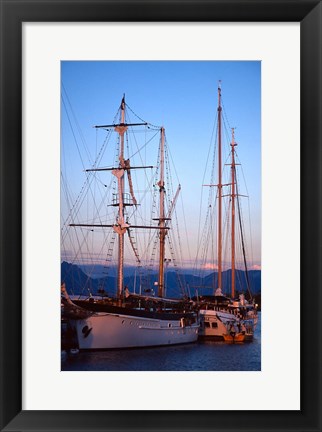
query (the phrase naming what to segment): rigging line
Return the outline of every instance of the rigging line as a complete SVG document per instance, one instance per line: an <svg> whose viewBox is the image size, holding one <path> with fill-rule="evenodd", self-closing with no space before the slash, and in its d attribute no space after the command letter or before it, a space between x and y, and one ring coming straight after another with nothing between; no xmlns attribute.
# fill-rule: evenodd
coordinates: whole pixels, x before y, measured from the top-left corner
<svg viewBox="0 0 322 432"><path fill-rule="evenodd" d="M160 129L161 127L162 126L158 126L154 125L153 124L146 121L136 114L132 109L126 102L125 104L126 106L138 119L144 123L148 123L147 124L152 126L153 127Z"/></svg>
<svg viewBox="0 0 322 432"><path fill-rule="evenodd" d="M85 168L78 144L70 118L64 99L63 97L62 99L63 105L65 109L66 113L76 144L79 154L83 167L84 168ZM111 134L108 134L105 140L104 141L99 153L98 154L94 164L103 156L103 150L106 145L108 141L108 139ZM87 181L87 179L86 179L83 186L80 194L75 203L75 210L76 208L76 204L78 200L81 196L82 191L84 191L84 187ZM73 114L73 111L65 89L66 96L69 103ZM76 119L75 116L74 117L76 124L78 124ZM90 158L88 155L88 151L87 155L90 162ZM86 144L85 146L85 150L87 151ZM69 214L67 218L69 218L71 214Z"/></svg>
<svg viewBox="0 0 322 432"><path fill-rule="evenodd" d="M107 245L112 243L113 241L113 239L114 231L111 231L111 232L107 234L100 232L100 235L103 235L103 241L101 242L101 246L96 255L95 261L97 261L99 259L103 259L103 251L106 250ZM93 236L92 235L94 241L94 234ZM105 260L106 263L106 258L104 258ZM110 239L112 236L112 240ZM109 247L107 250L109 251ZM89 252L92 253L92 252L93 251ZM102 258L100 258L98 257L102 257ZM105 253L104 254L105 256Z"/></svg>
<svg viewBox="0 0 322 432"><path fill-rule="evenodd" d="M145 191L141 191L143 192L143 194L140 198L137 208L134 208L131 213L129 211L129 218L131 219L135 214L139 214L142 218L143 220L147 221L147 219L145 216L144 218L140 208L140 203L143 202L146 196L149 191L152 191L153 177L151 177L148 186Z"/></svg>
<svg viewBox="0 0 322 432"><path fill-rule="evenodd" d="M156 250L158 242L158 237L157 233L153 233L151 232L148 236L148 246L150 246L148 252L148 247L146 250L147 254L150 253L150 258L149 265L147 262L147 269L149 273L151 273L152 267L153 266L154 266L156 254ZM155 179L154 180L154 184L156 185L158 181L158 177L160 161L160 143L162 142L159 142L159 149L157 155L157 164L154 175L151 180ZM157 205L156 203L157 199L157 194L158 190L155 186L154 188L154 192L152 196L151 207L151 211L152 215L157 212L156 211Z"/></svg>
<svg viewBox="0 0 322 432"><path fill-rule="evenodd" d="M240 202L238 191L238 184L236 180L237 205L239 222L240 228L241 238L243 255L245 270L246 274L247 288L248 291L251 299L252 299L252 294L250 288L249 276L248 271L247 265L245 248L244 241L243 229L241 221L241 217Z"/></svg>
<svg viewBox="0 0 322 432"><path fill-rule="evenodd" d="M138 144L136 138L135 133L133 128L130 128L129 132L131 132L131 135L133 138L133 139L135 142L137 150L129 159L130 159L135 156L133 155L139 154L139 157L142 165L144 165L144 161L143 161L141 153L141 149L145 148L158 133L159 131L154 134L154 136L145 144L140 148L138 148ZM130 122L130 118L127 112L127 117L129 120ZM145 170L144 170L145 177L147 174ZM130 134L128 133L127 134L128 137ZM146 180L147 180L147 178L146 176Z"/></svg>
<svg viewBox="0 0 322 432"><path fill-rule="evenodd" d="M223 116L225 121L226 118L226 122L227 120L229 130L231 130L231 128L230 124L226 110L224 103L224 99L222 97L221 99L221 103L223 110L224 116Z"/></svg>
<svg viewBox="0 0 322 432"><path fill-rule="evenodd" d="M195 267L197 268L198 267L199 253L203 254L202 253L203 249L204 239L206 236L205 232L208 225L209 213L209 209L210 209L209 205L208 205L206 213L205 223L203 224L203 228L201 231L201 218L202 198L203 193L202 191L201 196L201 202L199 212L199 224L198 229L197 246L197 250L195 262ZM201 190L203 191L203 188Z"/></svg>
<svg viewBox="0 0 322 432"><path fill-rule="evenodd" d="M95 177L95 175L88 173L86 173L86 177L81 189L74 203L72 208L70 209L66 219L66 221L72 219L72 212L75 212L74 217L76 217L80 210L85 198L84 193L85 195L86 186L90 188L91 183ZM102 149L107 142L106 138L100 151L102 151Z"/></svg>
<svg viewBox="0 0 322 432"><path fill-rule="evenodd" d="M97 152L98 142L98 129L95 129L96 136L95 143L96 150L95 153L97 155L95 159L95 161L91 166L92 168L97 167L97 165L101 166L100 162L103 158L105 151L103 151L105 144L106 142L106 148L107 146L109 137L110 139L111 134L106 136L102 146L98 153L98 150ZM97 181L101 183L102 185L106 187L106 184L102 182L98 177L97 180ZM88 171L90 170L85 170Z"/></svg>
<svg viewBox="0 0 322 432"><path fill-rule="evenodd" d="M82 186L81 190L76 199L72 205L67 216L64 224L66 225L66 229L67 228L69 223L73 218L72 214L75 212L75 217L76 217L79 211L79 209L77 211L76 204L77 206L84 192L86 183L87 183L87 178ZM82 205L80 203L80 205L79 207Z"/></svg>
<svg viewBox="0 0 322 432"><path fill-rule="evenodd" d="M237 151L235 151L236 160L238 161L240 166L240 170L238 171L241 171L243 179L245 190L246 188L246 194L249 195L248 188L247 189L247 184L244 171L243 169L243 165L242 165L238 155Z"/></svg>
<svg viewBox="0 0 322 432"><path fill-rule="evenodd" d="M70 213L70 217L72 221L75 220L85 199L85 197L83 197L82 202L80 204L79 211L78 209L72 218L72 216ZM95 209L96 207L97 214L99 213L99 209L97 207L95 203L94 202ZM90 192L92 193L92 191L90 185L88 187ZM100 219L99 217L100 222L102 221L101 217ZM102 207L102 202L101 205ZM67 232L68 234L68 229ZM67 227L66 228L67 230Z"/></svg>
<svg viewBox="0 0 322 432"><path fill-rule="evenodd" d="M97 157L93 164L91 160L90 152L87 145L75 114L73 109L69 98L63 83L62 84L63 88L73 116L77 129L84 146L89 162L90 165L93 166L98 162L100 155L105 145L106 141L106 138L105 140L100 151L97 156ZM69 115L67 111L67 107L65 106L66 113L69 119ZM118 113L114 116L114 120L115 120ZM63 103L65 105L64 100Z"/></svg>
<svg viewBox="0 0 322 432"><path fill-rule="evenodd" d="M169 158L169 154L170 150L169 149L168 142L166 141L165 149L166 171L167 180L168 188L170 193L167 193L168 209L172 208L171 207L171 196L175 195L174 194L173 191L173 187L172 176ZM181 237L180 233L178 220L177 211L178 210L174 209L174 218L176 226L177 231L177 235L178 245L172 240L172 236L168 236L168 240L171 248L171 243L173 244L175 248L179 250L179 254L181 261L181 265L183 260L182 247ZM172 258L176 260L175 256L175 254ZM180 281L180 285L181 283L181 279ZM174 248L173 251L174 253Z"/></svg>
<svg viewBox="0 0 322 432"><path fill-rule="evenodd" d="M142 151L159 133L159 129L146 143L139 148L138 149L137 151L130 156L130 159L134 157L134 156Z"/></svg>
<svg viewBox="0 0 322 432"><path fill-rule="evenodd" d="M103 203L103 197L107 195L107 191L105 191L105 194L101 195L102 201L101 199L101 204L98 206L95 198L96 184L97 183L92 180L96 179L96 174L95 171L92 177L91 176L91 181L88 182L88 192L90 193L92 200L92 204L93 216L92 216L94 219L98 217L100 222L101 222L100 211L104 204ZM87 204L89 207L89 203L87 200ZM94 191L93 188L93 182L94 184ZM90 173L85 173L88 174ZM87 213L88 215L88 210Z"/></svg>
<svg viewBox="0 0 322 432"><path fill-rule="evenodd" d="M92 163L91 168L94 168L101 164L100 163L105 153L105 151L110 140L112 135L112 131L108 131L99 151L100 152L98 152L93 164ZM96 140L98 135L98 130L96 130Z"/></svg>
<svg viewBox="0 0 322 432"><path fill-rule="evenodd" d="M188 234L188 230L186 218L183 202L183 199L182 194L180 198L182 211L184 224L186 238L187 240L187 248L188 252L189 262L190 264L192 261L191 250L189 241L188 240L189 236Z"/></svg>
<svg viewBox="0 0 322 432"><path fill-rule="evenodd" d="M211 209L214 201L213 196L213 188L209 188L208 195L207 208L206 215L203 226L203 229L201 229L201 219L202 219L201 215L203 207L203 194L204 188L205 187L201 186L201 194L200 200L198 225L197 248L197 253L196 260L197 261L199 256L199 252L202 247L202 243L204 242L205 230L208 224L208 220L210 219L209 215L211 212L210 208ZM196 266L197 266L197 262L196 261Z"/></svg>
<svg viewBox="0 0 322 432"><path fill-rule="evenodd" d="M84 170L85 168L85 166L81 153L78 143L70 117L65 104L64 100L62 98L62 101L65 111L67 117L71 130L76 146L78 152L83 168Z"/></svg>
<svg viewBox="0 0 322 432"><path fill-rule="evenodd" d="M198 234L197 237L197 245L201 240L201 218L203 198L203 184L205 183L205 179L211 150L213 149L212 168L211 167L210 183L214 183L215 162L216 158L216 152L218 132L218 123L217 116L215 116L215 120L213 124L212 132L207 155L205 167L202 180L201 190L201 194L199 210ZM213 192L211 190L211 186L208 196L208 207ZM213 147L214 133L215 137L214 145ZM214 132L216 128L216 133Z"/></svg>
<svg viewBox="0 0 322 432"><path fill-rule="evenodd" d="M247 196L248 209L248 213L249 231L250 242L251 254L251 258L252 266L254 266L254 257L253 248L252 227L251 211L250 206L250 201L248 197Z"/></svg>
<svg viewBox="0 0 322 432"><path fill-rule="evenodd" d="M97 183L95 180L91 189L91 193L94 205L92 207L90 204L89 200L87 200L87 217L88 219L90 214L92 218L95 219L95 215L98 214L99 210L96 204L97 201L96 196L97 187ZM94 240L94 236L91 236L92 243L91 248L91 250L93 250ZM94 173L94 177L96 177L95 174L97 173ZM89 246L88 244L87 247Z"/></svg>
<svg viewBox="0 0 322 432"><path fill-rule="evenodd" d="M213 149L213 153L211 171L210 170L211 177L210 175L210 180L213 184L214 180L215 169L217 157L218 131L219 127L217 118L214 126L216 125L216 129L215 140L213 141L214 128L213 129L208 152L204 174L202 182L203 184L205 181L205 175L207 170L208 162L210 154L210 150Z"/></svg>
<svg viewBox="0 0 322 432"><path fill-rule="evenodd" d="M173 246L172 237L173 236L169 235L167 240L168 240L169 247L170 253L174 267L177 278L177 282L179 286L181 293L181 294L185 295L186 293L184 287L184 280L182 283L182 278L184 278L185 277L181 274L180 273L175 255L175 251Z"/></svg>
<svg viewBox="0 0 322 432"><path fill-rule="evenodd" d="M70 208L71 204L71 199L70 192L68 189L68 187L64 176L62 172L61 173L61 193L64 193L65 197L65 200L68 208ZM62 206L61 205L62 222L61 231L62 233L66 223L66 222L63 217Z"/></svg>
<svg viewBox="0 0 322 432"><path fill-rule="evenodd" d="M130 169L128 169L127 171L128 187L129 185L130 194L132 198L132 201L135 206L134 212L137 208L137 202L136 198L134 194L134 191L132 179L132 174ZM126 135L127 149L129 155L130 152L129 139L130 135L128 132ZM138 146L135 134L133 130L132 132L133 138L137 148ZM128 158L124 163L130 168L130 159L132 158ZM134 177L137 184L137 182L138 174L134 171ZM141 154L140 157L142 165L144 165ZM144 171L144 175L146 175L145 169Z"/></svg>
<svg viewBox="0 0 322 432"><path fill-rule="evenodd" d="M76 263L77 262L82 245L83 244L86 243L87 243L87 241L84 235L83 240L82 244L81 244L78 234L76 232L76 241L78 244L78 253L74 247L75 256L74 254L74 259L72 260L72 264ZM85 286L87 285L88 279L83 286L82 294L84 292L85 288L90 292L89 288ZM86 236L90 235L88 231ZM73 242L72 245L73 247Z"/></svg>
<svg viewBox="0 0 322 432"><path fill-rule="evenodd" d="M88 186L88 190L89 190L93 199L93 210L96 210L96 213L93 213L93 218L98 217L101 222L102 220L99 213L101 209L104 205L104 201L108 194L112 188L114 179L112 178L110 179L110 183L108 187L103 183L99 180L99 175L95 172L93 172L93 174L91 178L91 182L89 182ZM101 202L100 206L97 206L95 198L95 194L96 186L93 194L92 185L93 181L94 177L96 181L99 181L107 188L106 191L102 194L99 188L101 198ZM100 150L100 154L102 151L103 145ZM96 159L96 162L99 158L99 154ZM95 181L94 186L97 185ZM89 173L88 171L87 174Z"/></svg>
<svg viewBox="0 0 322 432"><path fill-rule="evenodd" d="M228 127L225 120L226 119L223 119L225 135L226 135L226 141L225 139L226 145L229 148L231 137L231 129L228 123Z"/></svg>
<svg viewBox="0 0 322 432"><path fill-rule="evenodd" d="M98 165L103 157L105 150L110 139L113 133L112 129L108 130L107 129L107 133L102 145L98 153L96 153L97 155L93 163L90 165L92 169L93 168ZM113 122L115 122L117 117L118 116L120 112L120 108L119 108L114 118ZM97 143L98 135L98 131L96 128L96 141Z"/></svg>
<svg viewBox="0 0 322 432"><path fill-rule="evenodd" d="M159 237L158 237L157 233L155 233L155 237L151 253L150 258L150 259L147 270L151 274L152 270L152 266L153 268L155 265L156 253L158 242Z"/></svg>
<svg viewBox="0 0 322 432"><path fill-rule="evenodd" d="M65 94L65 99L66 97L71 112L77 129L82 142L88 159L89 163L91 163L90 153L79 124L77 120L76 116L71 103L63 82L62 83L62 88ZM61 93L62 100L66 113L67 116L70 123L71 124L70 118L68 112L67 113L67 108L64 101L64 97Z"/></svg>
<svg viewBox="0 0 322 432"><path fill-rule="evenodd" d="M174 243L178 250L178 256L181 262L181 266L183 266L183 252L181 236L180 231L180 227L178 219L177 211L175 208L173 212L174 213L174 217L177 233L177 237L176 239L178 243L177 247L175 241L172 242ZM171 223L172 226L175 224Z"/></svg>
<svg viewBox="0 0 322 432"><path fill-rule="evenodd" d="M172 161L170 150L168 143L169 142L165 139L164 151L165 155L165 164L166 168L167 184L167 185L169 192L171 187L171 192L173 196L173 185L171 168L170 163L170 157ZM180 183L178 175L177 176L178 183ZM174 169L175 171L175 166L172 160L173 167L174 165Z"/></svg>
<svg viewBox="0 0 322 432"><path fill-rule="evenodd" d="M127 231L130 241L132 249L136 257L137 261L137 265L141 266L141 261L142 263L143 255L141 259L139 255L139 249L140 251L144 250L141 245L141 241L145 235L143 236L139 236L138 237L137 232L134 228L133 232L130 226L127 230ZM138 225L138 219L136 214L134 214L134 223Z"/></svg>
<svg viewBox="0 0 322 432"><path fill-rule="evenodd" d="M66 152L62 152L61 155L61 179L65 179L65 177L67 181L68 174L66 156ZM62 124L60 127L61 144L61 148L64 148L65 145L62 130ZM69 203L68 206L69 208Z"/></svg>
<svg viewBox="0 0 322 432"><path fill-rule="evenodd" d="M202 185L201 188L200 200L199 213L198 224L197 243L197 249L196 259L195 261L197 267L197 263L199 252L202 235L201 230L201 216L203 204L203 191L204 189Z"/></svg>
<svg viewBox="0 0 322 432"><path fill-rule="evenodd" d="M171 160L173 168L174 168L174 170L178 183L180 183L179 177L174 163L170 148L169 147L166 137L165 135L165 147L167 150L165 151L167 151L169 155L169 159Z"/></svg>
<svg viewBox="0 0 322 432"><path fill-rule="evenodd" d="M139 263L140 265L141 261L137 248L136 248L132 237L131 236L131 231L128 227L127 231L130 243L135 256L138 263Z"/></svg>
<svg viewBox="0 0 322 432"><path fill-rule="evenodd" d="M155 171L154 176L153 174L149 180L147 177L148 185L145 191L143 191L143 195L140 199L140 203L144 200L148 192L154 190L153 195L153 199L151 205L150 214L153 213L153 208L156 207L156 188L153 189L152 185L157 183L158 171L158 163ZM129 213L129 218L131 218L136 214L140 215L143 220L147 221L146 213L147 207L146 209L147 206L144 207L145 216L143 216L142 210L139 206L135 209L133 209L132 213ZM151 234L153 233L148 233Z"/></svg>
<svg viewBox="0 0 322 432"><path fill-rule="evenodd" d="M209 206L207 211L205 223L201 238L200 244L198 247L198 251L197 253L199 258L199 249L201 253L201 260L205 265L206 263L208 254L209 246L211 250L211 255L210 257L213 262L213 258L214 254L213 249L214 245L213 242L209 242L208 240L213 238L213 233L214 229L213 226L214 222L214 218L212 216L212 210ZM209 220L210 222L207 221Z"/></svg>
<svg viewBox="0 0 322 432"><path fill-rule="evenodd" d="M238 246L238 250L239 256L240 257L243 257L242 246L242 241L240 229L238 229L238 235L237 233L239 241ZM243 269L242 268L244 267L243 262L240 258L239 259L239 268Z"/></svg>
<svg viewBox="0 0 322 432"><path fill-rule="evenodd" d="M167 183L168 191L167 196L168 212L171 209L173 200L175 197L173 185L172 173L171 168L169 157L169 149L167 144L166 142L165 149L165 153L166 169ZM179 187L181 190L180 182L178 178ZM174 213L177 218L176 214L178 213Z"/></svg>
<svg viewBox="0 0 322 432"><path fill-rule="evenodd" d="M210 247L210 259L212 263L215 263L215 251L216 253L215 247L218 243L208 240L214 238L214 233L216 230L216 221L215 214L216 204L218 196L218 190L214 188L210 188L208 195L208 202L206 218L205 223L205 229L209 224L208 234L206 229L204 230L204 234L202 234L203 240L204 245L206 244L207 247L204 246L204 250L205 256L207 256L209 247Z"/></svg>

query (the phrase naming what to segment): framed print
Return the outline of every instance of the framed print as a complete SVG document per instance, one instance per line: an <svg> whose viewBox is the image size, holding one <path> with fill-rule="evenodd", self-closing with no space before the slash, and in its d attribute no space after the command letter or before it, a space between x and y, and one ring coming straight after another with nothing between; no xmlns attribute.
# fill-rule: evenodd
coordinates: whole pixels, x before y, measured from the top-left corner
<svg viewBox="0 0 322 432"><path fill-rule="evenodd" d="M1 0L1 313L1 430L219 430L321 430L321 197L321 3L317 1L279 2L212 1L208 2L66 1L13 2ZM227 192L218 192L228 186L228 224L241 212L237 196L248 195L237 187L235 148L239 151L246 140L253 154L244 156L259 176L253 177L250 191L259 190L258 207L259 241L254 239L255 259L251 270L262 270L262 311L257 315L257 302L237 296L238 280L230 298L219 274L241 274L236 263L233 235L229 238L229 265L218 251L223 246L217 241L217 258L203 260L203 269L216 272L212 283L218 290L212 303L195 288L209 274L187 285L189 302L183 305L171 291L171 269L176 264L174 230L169 228L180 187L170 196L167 180L184 177L193 203L188 215L178 216L177 225L184 225L186 219L194 220L196 183L215 191L215 201L224 200ZM201 182L181 169L184 163L201 161L205 151L199 143L211 110L215 113L216 167L220 165L221 128L228 136L228 157L221 162L228 165L228 181L211 175ZM96 220L113 231L111 236L101 239L106 252L116 243L117 276L110 275L116 294L109 292L102 284L104 269L99 266L98 247L93 249L96 276L89 276L88 244L95 246L101 235ZM138 244L151 244L150 256L158 248L157 262L160 269L146 286L122 266L128 251L123 248L123 235L137 262L141 263ZM109 133L116 132L117 151L108 150L114 159L105 164L93 163L92 149L82 152L75 135L86 141L77 116L93 129L99 158L101 141L109 143ZM99 180L89 196L103 196L108 189L111 202L100 207L104 213L88 211L88 203L74 191L82 189L73 170L80 153L84 161L78 167L83 177ZM73 265L77 265L91 285L85 300L70 295ZM156 158L162 166L158 169L146 159L131 161L142 149L150 158L148 132L157 135ZM208 326L226 342L206 345L192 345ZM79 252L63 232L64 242L59 239L69 210L74 216L67 222L79 247L86 241L86 248ZM147 196L136 181L147 184L154 196L149 203L154 212L149 223L141 199ZM139 126L143 143L125 138L128 126ZM100 333L102 318L108 328L121 329L115 341ZM135 226L158 232L142 241L133 237ZM244 130L229 117L230 106L237 104L236 112L249 127ZM113 118L109 105L119 94L120 117ZM135 108L134 95L143 101L138 108L151 110L153 119ZM218 227L221 213L216 207L214 218L218 239L223 235ZM75 212L75 200L86 204L88 213ZM151 170L151 176L136 174L140 165ZM170 161L182 161L169 175ZM184 268L190 271L188 254L183 256ZM179 142L175 151L171 145L171 135ZM144 218L141 223L134 213L134 206ZM193 242L194 227L185 228ZM95 120L99 106L103 116ZM247 103L253 107L248 117ZM113 258L105 252L105 262ZM228 359L220 368L220 358ZM158 336L150 337L157 327ZM163 287L168 290L166 303Z"/></svg>

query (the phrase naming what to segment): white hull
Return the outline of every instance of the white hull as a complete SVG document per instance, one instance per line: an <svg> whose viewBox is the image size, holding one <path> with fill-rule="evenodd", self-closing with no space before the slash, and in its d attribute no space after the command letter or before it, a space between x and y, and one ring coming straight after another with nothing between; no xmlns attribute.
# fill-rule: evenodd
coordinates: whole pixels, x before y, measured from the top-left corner
<svg viewBox="0 0 322 432"><path fill-rule="evenodd" d="M197 341L199 324L197 322L191 325L185 325L183 320L164 320L153 318L148 318L126 315L107 313L97 313L83 320L75 320L72 322L75 327L78 341L79 349L84 350L123 348L148 347L189 343Z"/></svg>

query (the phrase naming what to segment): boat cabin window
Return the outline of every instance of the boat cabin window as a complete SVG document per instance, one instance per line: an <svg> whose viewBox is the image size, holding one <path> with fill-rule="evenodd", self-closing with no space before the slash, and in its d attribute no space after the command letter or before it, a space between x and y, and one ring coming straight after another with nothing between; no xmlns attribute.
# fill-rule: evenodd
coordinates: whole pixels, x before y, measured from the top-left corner
<svg viewBox="0 0 322 432"><path fill-rule="evenodd" d="M204 327L206 328L210 328L210 323L208 322L204 322Z"/></svg>
<svg viewBox="0 0 322 432"><path fill-rule="evenodd" d="M213 322L212 324L212 328L218 328L218 323L217 322Z"/></svg>

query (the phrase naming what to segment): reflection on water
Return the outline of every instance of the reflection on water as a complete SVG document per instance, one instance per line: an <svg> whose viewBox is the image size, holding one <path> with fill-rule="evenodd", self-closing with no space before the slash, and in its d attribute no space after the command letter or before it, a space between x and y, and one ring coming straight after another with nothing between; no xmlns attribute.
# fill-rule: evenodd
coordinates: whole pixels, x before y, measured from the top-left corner
<svg viewBox="0 0 322 432"><path fill-rule="evenodd" d="M91 352L84 352L73 355L68 354L62 358L62 371L257 371L261 370L261 321L259 312L259 319L253 342L240 344L226 344L225 342L201 341L192 344L155 348L148 348Z"/></svg>

